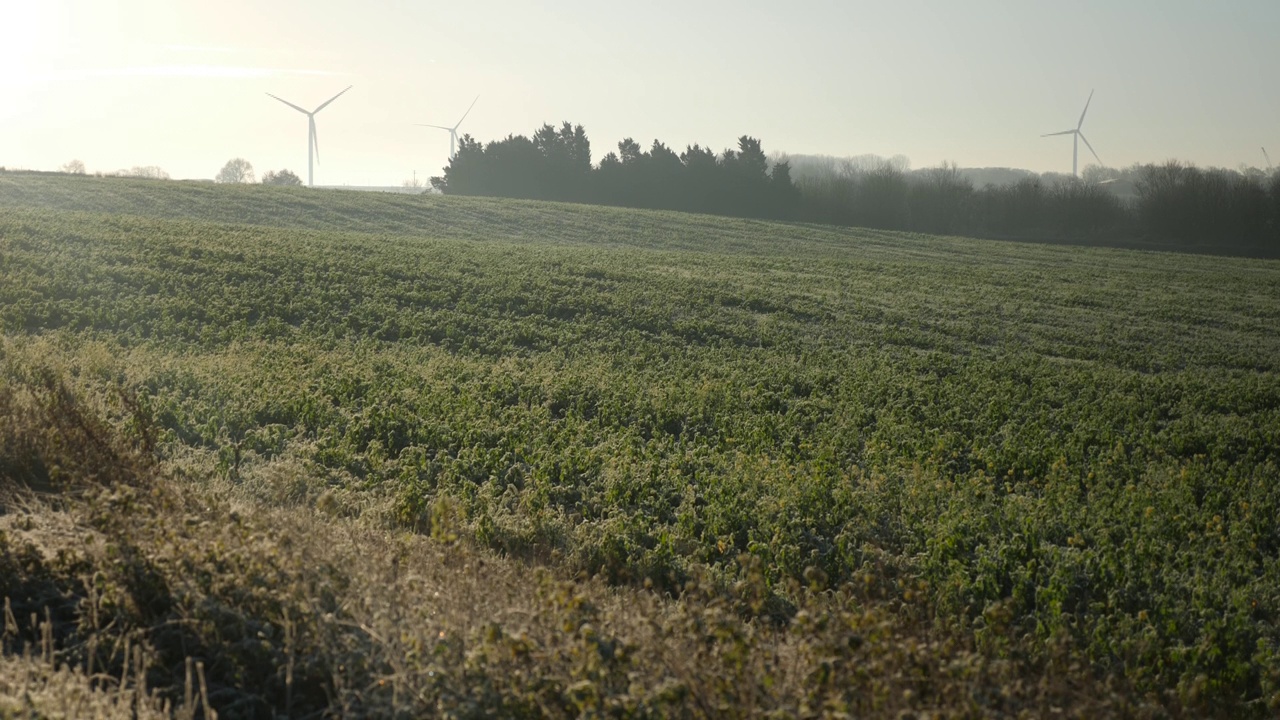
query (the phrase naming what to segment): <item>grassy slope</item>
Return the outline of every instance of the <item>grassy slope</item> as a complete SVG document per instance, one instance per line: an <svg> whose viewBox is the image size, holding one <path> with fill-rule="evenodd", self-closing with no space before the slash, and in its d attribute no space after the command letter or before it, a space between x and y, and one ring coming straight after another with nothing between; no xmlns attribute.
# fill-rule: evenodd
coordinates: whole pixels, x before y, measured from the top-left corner
<svg viewBox="0 0 1280 720"><path fill-rule="evenodd" d="M49 356L86 387L139 386L165 432L162 449L173 462L240 482L241 491L429 528L447 507L463 530L516 557L556 558L567 568L674 587L695 572L732 577L741 552L755 556L780 599L786 579L817 571L835 585L857 579L883 597L924 592L941 625L978 636L995 608L1042 642L1065 633L1102 674L1120 674L1141 687L1260 712L1280 682L1273 614L1280 605L1278 450L1280 446L1280 264L1164 254L1040 247L567 205L72 178L0 176L0 322L12 357Z"/></svg>

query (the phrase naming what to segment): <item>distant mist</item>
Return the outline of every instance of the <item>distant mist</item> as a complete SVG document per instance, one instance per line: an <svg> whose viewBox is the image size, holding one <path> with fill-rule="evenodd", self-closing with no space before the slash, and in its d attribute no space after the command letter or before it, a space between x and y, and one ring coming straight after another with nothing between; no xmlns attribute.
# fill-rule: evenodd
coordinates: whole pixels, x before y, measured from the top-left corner
<svg viewBox="0 0 1280 720"><path fill-rule="evenodd" d="M566 122L559 128L546 124L530 136L516 135L485 144L466 134L443 175L431 178L432 187L447 194L482 195L604 204L976 237L1170 248L1269 256L1280 256L1280 172L1266 173L1255 168L1203 170L1176 162L1132 166L1122 169L1088 165L1080 177L1008 168L960 168L953 163L913 170L908 157L766 154L759 139L741 136L737 148L718 152L693 144L680 153L656 139L648 151L629 137L593 166L590 143L583 126Z"/></svg>

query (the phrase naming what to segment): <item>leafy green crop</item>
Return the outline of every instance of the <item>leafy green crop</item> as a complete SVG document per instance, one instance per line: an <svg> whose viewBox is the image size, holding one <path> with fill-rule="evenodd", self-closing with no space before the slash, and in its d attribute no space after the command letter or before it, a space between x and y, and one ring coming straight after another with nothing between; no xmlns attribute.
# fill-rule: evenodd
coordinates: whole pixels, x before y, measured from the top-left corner
<svg viewBox="0 0 1280 720"><path fill-rule="evenodd" d="M730 577L742 552L755 556L778 591L811 568L831 581L898 591L924 586L940 621L980 635L995 610L1044 642L1064 632L1085 648L1099 671L1259 715L1280 693L1280 333L1280 263L1082 248L1050 247L548 203L8 176L0 177L0 356L56 355L86 384L132 384L161 423L165 453L203 457L210 470L251 484L293 461L304 476L280 493L292 501L315 501L328 490L392 498L398 522L427 530L446 500L475 538L519 558L556 558L619 583L647 580L674 591L699 567Z"/></svg>

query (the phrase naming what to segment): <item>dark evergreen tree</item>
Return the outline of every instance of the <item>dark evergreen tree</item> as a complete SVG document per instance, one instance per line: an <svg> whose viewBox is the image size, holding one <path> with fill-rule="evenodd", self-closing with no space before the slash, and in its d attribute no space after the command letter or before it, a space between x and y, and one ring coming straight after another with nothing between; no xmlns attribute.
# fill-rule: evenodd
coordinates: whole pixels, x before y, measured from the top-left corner
<svg viewBox="0 0 1280 720"><path fill-rule="evenodd" d="M531 199L551 199L555 197L554 180L548 170L548 163L534 142L524 136L510 135L503 140L490 143L484 151L490 194L498 196Z"/></svg>
<svg viewBox="0 0 1280 720"><path fill-rule="evenodd" d="M723 195L721 175L722 171L716 155L711 149L696 144L688 147L680 156L684 169L682 175L681 190L683 205L680 209L707 213L720 212L719 198Z"/></svg>
<svg viewBox="0 0 1280 720"><path fill-rule="evenodd" d="M565 121L559 130L548 124L536 131L531 142L544 159L542 171L544 186L543 196L560 200L583 200L589 186L592 169L590 159L590 144L581 125L575 126Z"/></svg>
<svg viewBox="0 0 1280 720"><path fill-rule="evenodd" d="M623 165L630 165L638 163L641 159L642 153L640 146L633 139L628 137L618 143L619 153L619 157Z"/></svg>
<svg viewBox="0 0 1280 720"><path fill-rule="evenodd" d="M485 148L468 134L464 134L460 140L457 151L444 170L443 176L431 177L431 184L435 189L449 194L466 195L492 195L487 185L488 172L485 166Z"/></svg>

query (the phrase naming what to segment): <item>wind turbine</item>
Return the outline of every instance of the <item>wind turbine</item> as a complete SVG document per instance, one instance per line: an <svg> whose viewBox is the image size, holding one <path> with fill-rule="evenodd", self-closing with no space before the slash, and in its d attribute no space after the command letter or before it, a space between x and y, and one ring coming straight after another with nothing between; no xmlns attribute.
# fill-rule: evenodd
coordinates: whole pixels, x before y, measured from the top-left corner
<svg viewBox="0 0 1280 720"><path fill-rule="evenodd" d="M424 124L418 124L419 126L430 127L445 130L450 133L450 150L449 159L452 160L456 153L457 135L457 130L465 119L478 100L478 94L460 120L452 127Z"/></svg>
<svg viewBox="0 0 1280 720"><path fill-rule="evenodd" d="M1269 155L1264 147L1261 148L1265 159L1266 159L1268 172L1270 172L1274 169Z"/></svg>
<svg viewBox="0 0 1280 720"><path fill-rule="evenodd" d="M352 87L348 87L322 104L312 111L308 111L277 96L267 93L271 97L308 116L309 125L308 138L308 186L313 186L313 163L318 160L318 142L314 116Z"/></svg>
<svg viewBox="0 0 1280 720"><path fill-rule="evenodd" d="M1042 135L1042 137L1046 137L1064 135L1073 135L1073 176L1078 177L1078 145L1080 140L1083 140L1090 151L1098 161L1100 165L1102 162L1081 131L1082 124L1088 109L1093 93L1091 89L1089 97L1075 129Z"/></svg>

